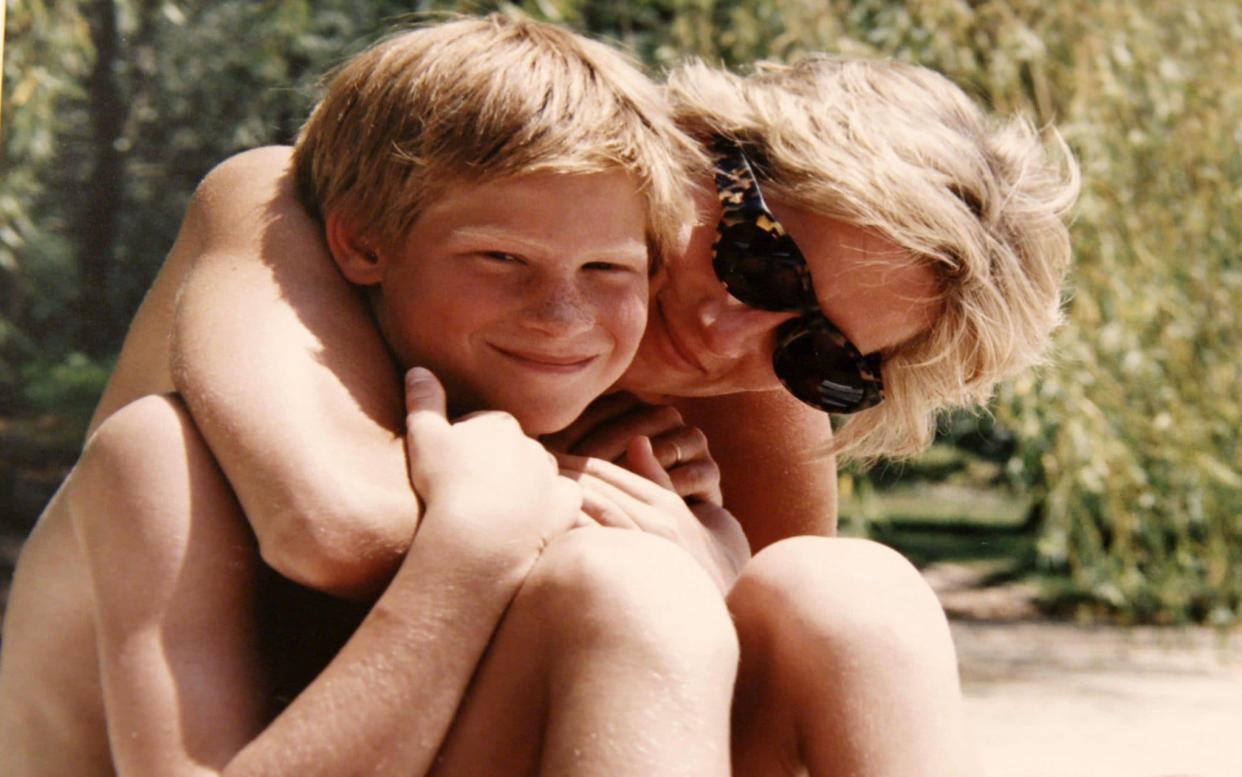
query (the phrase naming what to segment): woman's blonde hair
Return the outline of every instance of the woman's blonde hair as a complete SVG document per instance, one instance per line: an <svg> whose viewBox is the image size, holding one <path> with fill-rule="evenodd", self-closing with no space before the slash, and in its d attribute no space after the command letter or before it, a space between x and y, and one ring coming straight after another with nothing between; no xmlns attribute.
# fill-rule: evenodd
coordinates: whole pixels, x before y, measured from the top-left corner
<svg viewBox="0 0 1242 777"><path fill-rule="evenodd" d="M1061 289L1072 255L1065 219L1079 188L1079 171L1067 147L1056 132L1050 132L1053 154L1028 121L989 117L951 81L929 69L890 61L818 56L791 66L762 63L746 78L691 61L670 74L667 92L679 124L701 140L718 134L735 140L754 153L760 175L774 195L814 211L885 235L931 269L939 283L939 314L928 333L884 352L885 402L850 417L836 432L833 451L860 458L909 455L925 448L933 437L938 411L985 402L1001 380L1041 360L1061 319Z"/></svg>
<svg viewBox="0 0 1242 777"><path fill-rule="evenodd" d="M669 250L693 215L686 164L702 165L700 148L674 125L659 89L620 51L560 28L523 18L496 14L480 18L462 18L395 34L347 61L331 76L325 94L302 129L293 154L302 200L317 217L338 210L356 221L359 228L392 245L404 237L427 205L450 186L541 172L580 174L619 170L631 175L645 197L653 262Z"/></svg>

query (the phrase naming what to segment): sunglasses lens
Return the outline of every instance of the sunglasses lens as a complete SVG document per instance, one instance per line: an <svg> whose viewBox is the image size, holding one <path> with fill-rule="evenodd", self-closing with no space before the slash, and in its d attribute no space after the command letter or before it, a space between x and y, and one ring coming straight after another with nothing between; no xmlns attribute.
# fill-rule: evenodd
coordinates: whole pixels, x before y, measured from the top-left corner
<svg viewBox="0 0 1242 777"><path fill-rule="evenodd" d="M776 375L794 396L815 408L834 413L852 413L883 401L879 356L864 357L821 312L805 257L765 204L758 183L742 148L720 137L715 148L718 159L716 181L723 212L714 249L713 266L718 279L723 283L729 294L747 306L768 311L797 312L801 316L783 323L778 331L773 363Z"/></svg>
<svg viewBox="0 0 1242 777"><path fill-rule="evenodd" d="M723 233L716 246L714 268L717 276L732 296L747 305L760 309L776 311L803 309L805 295L802 275L799 270L802 264L799 258L795 258L783 241L750 224L740 224L731 227Z"/></svg>
<svg viewBox="0 0 1242 777"><path fill-rule="evenodd" d="M787 389L803 402L829 412L841 414L855 412L874 405L879 401L878 386L863 375L856 360L837 340L832 333L817 327L809 327L801 320L795 320L786 325L791 327L782 333L774 358L774 370Z"/></svg>

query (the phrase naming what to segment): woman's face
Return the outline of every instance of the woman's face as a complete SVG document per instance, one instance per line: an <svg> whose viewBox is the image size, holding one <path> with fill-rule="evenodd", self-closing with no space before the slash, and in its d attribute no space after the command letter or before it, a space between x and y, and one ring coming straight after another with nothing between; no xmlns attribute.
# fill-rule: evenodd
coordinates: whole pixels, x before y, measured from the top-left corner
<svg viewBox="0 0 1242 777"><path fill-rule="evenodd" d="M709 396L781 387L771 365L777 327L797 314L751 309L728 294L712 268L712 245L721 208L710 191L700 201L701 225L692 230L680 256L671 256L661 277L653 284L648 324L635 360L617 385L638 395L676 397ZM890 348L919 335L932 323L937 310L935 277L925 265L913 263L908 253L880 235L769 197L769 206L806 257L821 310L865 355Z"/></svg>

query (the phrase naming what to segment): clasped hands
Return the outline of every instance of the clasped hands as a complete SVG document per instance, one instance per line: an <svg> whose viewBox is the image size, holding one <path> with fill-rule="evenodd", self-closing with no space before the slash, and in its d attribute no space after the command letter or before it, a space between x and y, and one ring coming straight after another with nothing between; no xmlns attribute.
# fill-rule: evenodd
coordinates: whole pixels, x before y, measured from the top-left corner
<svg viewBox="0 0 1242 777"><path fill-rule="evenodd" d="M668 539L691 555L725 595L751 554L737 521L721 504L720 475L701 430L686 426L675 408L650 406L628 395L611 395L596 402L571 427L537 441L525 435L511 414L487 410L448 420L443 387L429 371L415 367L406 375L407 435L411 483L425 503L446 506L460 521L478 521L477 536L529 544L537 553L558 535L578 527L596 525L642 531Z"/></svg>

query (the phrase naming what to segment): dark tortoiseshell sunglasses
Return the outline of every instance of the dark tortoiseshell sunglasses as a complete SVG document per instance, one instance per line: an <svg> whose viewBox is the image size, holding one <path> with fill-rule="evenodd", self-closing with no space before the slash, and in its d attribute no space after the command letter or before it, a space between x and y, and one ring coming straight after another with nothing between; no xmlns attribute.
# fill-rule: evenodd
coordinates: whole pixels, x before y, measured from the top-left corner
<svg viewBox="0 0 1242 777"><path fill-rule="evenodd" d="M880 353L864 356L820 310L805 257L766 205L750 161L741 147L727 139L718 139L711 145L716 165L716 185L723 210L713 251L713 264L716 275L732 296L748 306L768 311L797 312L799 317L783 323L778 330L773 362L776 375L793 395L808 405L831 413L848 414L872 407L883 400Z"/></svg>

